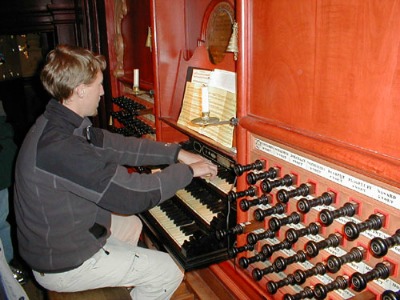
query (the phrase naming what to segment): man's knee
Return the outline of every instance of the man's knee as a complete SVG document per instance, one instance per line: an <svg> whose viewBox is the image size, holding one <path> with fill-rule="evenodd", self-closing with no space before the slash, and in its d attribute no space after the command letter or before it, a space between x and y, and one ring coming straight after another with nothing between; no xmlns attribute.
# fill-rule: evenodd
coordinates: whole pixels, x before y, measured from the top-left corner
<svg viewBox="0 0 400 300"><path fill-rule="evenodd" d="M171 256L167 254L165 260L166 258L166 262L165 271L169 275L165 277L170 278L170 281L173 282L179 282L178 284L182 281L184 276L184 272L176 263L172 258Z"/></svg>
<svg viewBox="0 0 400 300"><path fill-rule="evenodd" d="M131 215L133 216L130 216L132 224L137 231L142 231L143 225L143 224L140 218L135 215Z"/></svg>
<svg viewBox="0 0 400 300"><path fill-rule="evenodd" d="M127 216L113 215L112 219L111 228L111 232L113 236L122 241L126 241L135 246L136 246L140 236L143 226L142 222L141 222L140 218L135 215Z"/></svg>

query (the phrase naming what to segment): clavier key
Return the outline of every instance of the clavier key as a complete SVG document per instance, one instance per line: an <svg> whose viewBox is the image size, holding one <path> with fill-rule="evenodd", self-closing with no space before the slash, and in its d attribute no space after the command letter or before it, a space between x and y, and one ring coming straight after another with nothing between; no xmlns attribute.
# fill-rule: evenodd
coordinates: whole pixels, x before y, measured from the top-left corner
<svg viewBox="0 0 400 300"><path fill-rule="evenodd" d="M204 204L200 203L198 199L196 198L185 189L184 189L177 191L176 195L183 201L200 217L208 224L209 224L216 214L210 211Z"/></svg>
<svg viewBox="0 0 400 300"><path fill-rule="evenodd" d="M149 210L149 213L159 222L162 227L175 242L180 248L182 246L185 240L189 240L192 235L184 232L178 227L174 224L173 219L170 219L165 211L164 211L158 206L155 207ZM192 221L192 224L194 224L194 221Z"/></svg>
<svg viewBox="0 0 400 300"><path fill-rule="evenodd" d="M207 179L206 181L216 187L221 191L226 194L230 191L235 189L235 188L231 186L234 184L235 176L233 173L226 169L222 168L219 167L217 176L211 180Z"/></svg>

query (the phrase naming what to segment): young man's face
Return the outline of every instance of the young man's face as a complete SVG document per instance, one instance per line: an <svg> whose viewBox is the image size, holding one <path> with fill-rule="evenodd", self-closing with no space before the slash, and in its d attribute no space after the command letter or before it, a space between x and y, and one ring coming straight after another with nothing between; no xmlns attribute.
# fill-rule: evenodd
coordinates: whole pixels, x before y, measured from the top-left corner
<svg viewBox="0 0 400 300"><path fill-rule="evenodd" d="M85 85L85 116L96 116L97 114L97 110L100 99L100 97L104 95L103 82L103 73L99 71L94 82L88 85Z"/></svg>

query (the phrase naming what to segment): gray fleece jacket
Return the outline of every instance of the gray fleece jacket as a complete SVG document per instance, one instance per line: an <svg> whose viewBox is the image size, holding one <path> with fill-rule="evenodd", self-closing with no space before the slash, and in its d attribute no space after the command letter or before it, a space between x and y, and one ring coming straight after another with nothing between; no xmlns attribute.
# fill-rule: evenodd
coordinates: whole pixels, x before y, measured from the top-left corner
<svg viewBox="0 0 400 300"><path fill-rule="evenodd" d="M25 139L17 157L15 179L15 206L18 234L18 243L21 256L34 270L42 272L60 272L77 267L103 247L110 233L111 213L134 214L145 211L172 197L176 191L188 185L194 176L190 166L176 162L180 145L164 143L124 136L93 127L88 118L82 118L55 100L51 100L44 113L30 130ZM152 174L143 174L128 172L126 166L142 166L169 165L160 172Z"/></svg>

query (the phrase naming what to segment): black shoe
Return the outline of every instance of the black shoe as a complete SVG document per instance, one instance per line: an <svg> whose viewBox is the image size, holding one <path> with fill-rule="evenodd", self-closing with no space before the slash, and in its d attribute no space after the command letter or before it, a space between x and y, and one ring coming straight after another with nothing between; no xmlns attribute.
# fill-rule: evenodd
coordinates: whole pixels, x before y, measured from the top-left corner
<svg viewBox="0 0 400 300"><path fill-rule="evenodd" d="M10 268L13 274L13 277L22 285L24 285L28 280L28 276L26 272L21 268L16 267L12 265L10 265Z"/></svg>

